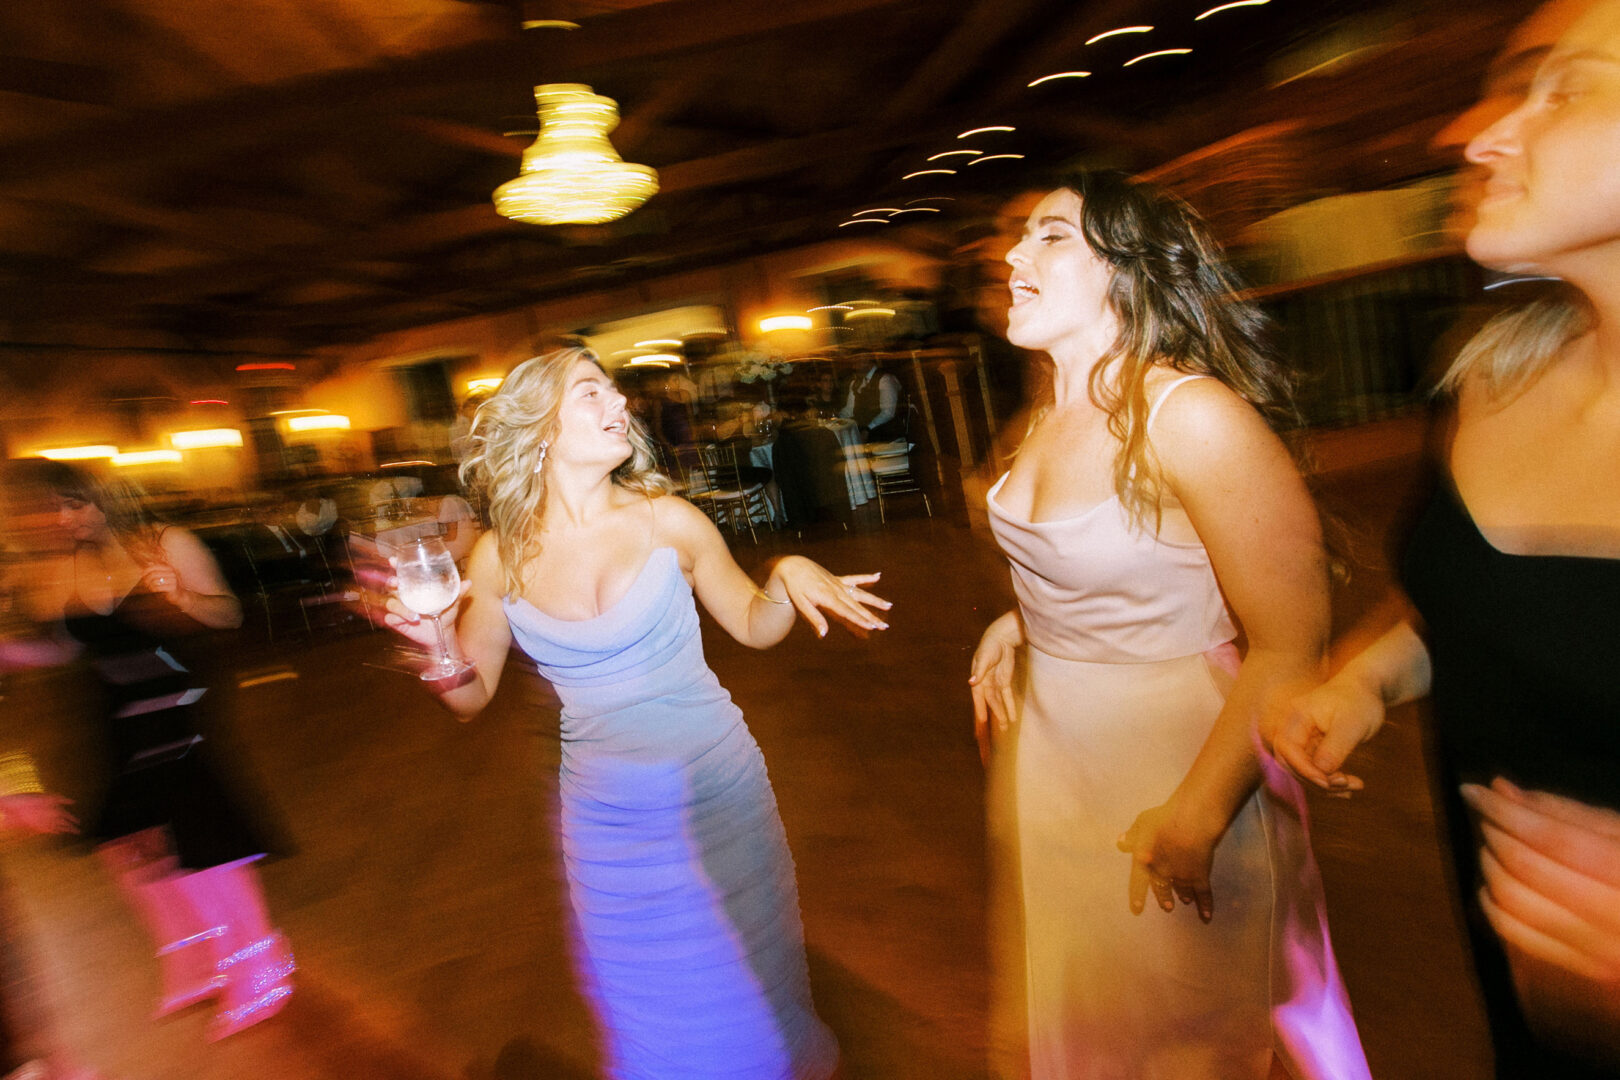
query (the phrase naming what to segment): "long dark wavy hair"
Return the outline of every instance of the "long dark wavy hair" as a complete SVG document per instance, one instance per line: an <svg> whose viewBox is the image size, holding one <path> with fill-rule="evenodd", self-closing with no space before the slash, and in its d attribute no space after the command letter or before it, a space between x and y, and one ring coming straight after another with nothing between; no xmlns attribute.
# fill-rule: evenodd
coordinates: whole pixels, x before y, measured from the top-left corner
<svg viewBox="0 0 1620 1080"><path fill-rule="evenodd" d="M1169 191L1116 170L1088 170L1065 175L1060 184L1080 198L1082 231L1089 248L1112 269L1107 301L1119 324L1119 334L1092 371L1087 393L1107 413L1109 430L1121 443L1113 468L1114 489L1135 522L1157 521L1163 493L1163 477L1147 440L1147 375L1157 365L1217 378L1256 408L1275 431L1286 436L1301 425L1294 399L1295 379L1271 351L1269 319L1252 303L1240 297L1242 284L1226 263L1222 249L1196 211Z"/></svg>

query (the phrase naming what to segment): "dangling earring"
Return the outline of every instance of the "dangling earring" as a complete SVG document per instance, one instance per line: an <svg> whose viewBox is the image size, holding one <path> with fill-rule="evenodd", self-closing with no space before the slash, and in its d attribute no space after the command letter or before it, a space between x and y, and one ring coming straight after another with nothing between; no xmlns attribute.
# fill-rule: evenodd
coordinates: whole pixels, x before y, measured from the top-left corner
<svg viewBox="0 0 1620 1080"><path fill-rule="evenodd" d="M541 441L539 448L539 457L533 471L538 474L542 471L549 445L548 441Z"/></svg>

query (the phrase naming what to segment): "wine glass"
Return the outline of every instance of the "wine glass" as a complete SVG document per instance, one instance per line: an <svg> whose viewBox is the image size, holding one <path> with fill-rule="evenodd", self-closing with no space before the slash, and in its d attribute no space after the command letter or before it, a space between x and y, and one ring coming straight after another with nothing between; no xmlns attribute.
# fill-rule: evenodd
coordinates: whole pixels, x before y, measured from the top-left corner
<svg viewBox="0 0 1620 1080"><path fill-rule="evenodd" d="M404 545L395 559L398 598L411 612L431 618L436 632L437 646L433 663L419 675L424 680L439 680L460 674L472 666L466 662L453 660L449 657L440 619L441 614L456 602L460 591L460 577L453 556L438 536L423 536Z"/></svg>

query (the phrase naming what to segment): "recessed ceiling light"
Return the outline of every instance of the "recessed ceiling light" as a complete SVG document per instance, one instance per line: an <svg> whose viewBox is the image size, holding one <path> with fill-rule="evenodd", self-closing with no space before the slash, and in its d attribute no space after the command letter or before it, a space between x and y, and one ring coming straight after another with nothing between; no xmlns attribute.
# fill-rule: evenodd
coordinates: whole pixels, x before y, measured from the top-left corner
<svg viewBox="0 0 1620 1080"><path fill-rule="evenodd" d="M1128 67L1147 59L1161 56L1189 54L1193 49L1187 48L1176 48L1156 51L1140 55L1124 63L1122 67Z"/></svg>
<svg viewBox="0 0 1620 1080"><path fill-rule="evenodd" d="M1090 77L1092 73L1088 71L1081 71L1077 70L1050 74L1039 78L1027 84L1028 87L1032 88L1047 82L1063 79L1080 78Z"/></svg>
<svg viewBox="0 0 1620 1080"><path fill-rule="evenodd" d="M1195 17L1195 21L1200 21L1217 13L1236 8L1250 6L1258 6L1266 4L1270 0L1232 0L1232 2L1222 4L1206 11Z"/></svg>
<svg viewBox="0 0 1620 1080"><path fill-rule="evenodd" d="M1085 45L1090 45L1107 38L1122 34L1151 32L1155 27L1148 25L1139 25L1116 28L1096 35L1086 41Z"/></svg>

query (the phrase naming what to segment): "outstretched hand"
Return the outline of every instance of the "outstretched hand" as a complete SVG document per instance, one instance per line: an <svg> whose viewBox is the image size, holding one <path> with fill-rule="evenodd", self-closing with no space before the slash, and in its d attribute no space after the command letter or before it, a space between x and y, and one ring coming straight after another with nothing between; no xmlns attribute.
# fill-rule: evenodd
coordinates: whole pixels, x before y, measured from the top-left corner
<svg viewBox="0 0 1620 1080"><path fill-rule="evenodd" d="M867 591L864 587L880 581L881 573L836 576L810 559L799 556L788 556L777 563L772 574L783 586L789 600L802 617L824 638L829 628L827 615L837 619L861 636L870 631L887 629L888 625L871 610L887 611L892 607L891 603Z"/></svg>

